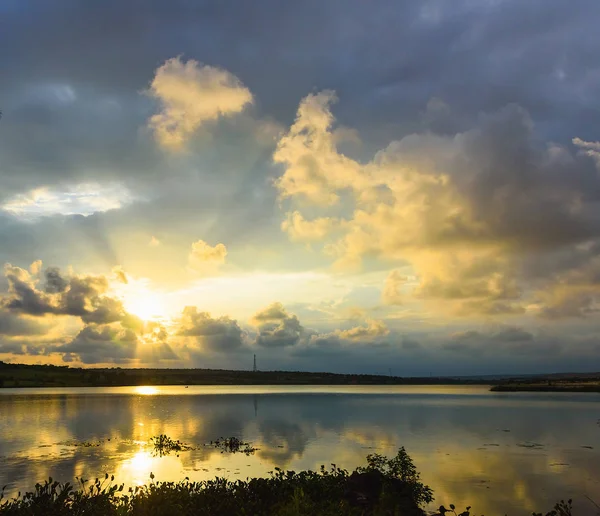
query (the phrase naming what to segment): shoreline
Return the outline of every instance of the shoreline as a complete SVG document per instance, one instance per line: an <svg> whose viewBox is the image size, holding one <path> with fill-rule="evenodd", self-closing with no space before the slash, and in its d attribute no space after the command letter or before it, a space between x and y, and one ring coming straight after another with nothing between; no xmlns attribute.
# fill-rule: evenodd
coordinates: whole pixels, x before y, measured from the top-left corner
<svg viewBox="0 0 600 516"><path fill-rule="evenodd" d="M489 386L491 392L600 392L600 373L569 373L545 375L504 377L481 376L405 377L388 375L290 371L254 371L215 369L182 369L74 368L67 366L15 364L0 362L0 389L11 388L70 388L95 387L185 386L394 386Z"/></svg>
<svg viewBox="0 0 600 516"><path fill-rule="evenodd" d="M46 387L130 387L151 385L156 386L210 386L295 385L359 385L380 385L493 385L490 380L475 377L471 379L458 377L405 377L369 374L350 374L319 372L281 371L250 371L211 369L133 369L111 368L73 368L65 366L9 364L0 362L0 388Z"/></svg>
<svg viewBox="0 0 600 516"><path fill-rule="evenodd" d="M490 390L492 392L546 392L581 393L600 393L600 384L585 384L577 385L561 384L557 385L537 384L530 385L528 384L499 384L497 385L493 385Z"/></svg>

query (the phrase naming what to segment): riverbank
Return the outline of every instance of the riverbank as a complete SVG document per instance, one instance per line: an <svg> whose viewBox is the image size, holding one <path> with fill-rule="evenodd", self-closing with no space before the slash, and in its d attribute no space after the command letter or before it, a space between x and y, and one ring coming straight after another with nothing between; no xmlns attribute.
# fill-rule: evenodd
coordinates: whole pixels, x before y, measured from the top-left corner
<svg viewBox="0 0 600 516"><path fill-rule="evenodd" d="M359 374L340 374L324 372L278 371L254 371L211 369L153 369L103 368L77 368L66 366L14 364L0 362L0 388L43 387L100 387L202 385L360 385L486 385L496 392L600 392L600 373L576 374L570 373L513 378L483 377L402 377L387 375Z"/></svg>
<svg viewBox="0 0 600 516"><path fill-rule="evenodd" d="M339 374L323 372L263 371L220 370L202 369L133 369L111 368L74 368L65 366L10 364L0 362L0 387L10 388L15 387L100 387L158 385L490 385L489 381L472 379L445 377L399 377L383 375L351 374Z"/></svg>
<svg viewBox="0 0 600 516"><path fill-rule="evenodd" d="M529 383L517 382L508 382L492 386L490 391L499 392L563 392L600 393L600 382L596 381L584 382L554 382L544 381L542 382L533 382Z"/></svg>

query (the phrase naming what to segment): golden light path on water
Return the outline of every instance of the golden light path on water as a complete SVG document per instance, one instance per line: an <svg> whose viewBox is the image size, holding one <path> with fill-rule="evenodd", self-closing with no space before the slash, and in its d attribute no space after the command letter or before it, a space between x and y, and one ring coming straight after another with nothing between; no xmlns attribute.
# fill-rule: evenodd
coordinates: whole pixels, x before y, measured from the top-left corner
<svg viewBox="0 0 600 516"><path fill-rule="evenodd" d="M455 503L459 509L470 504L478 514L524 514L548 510L561 498L574 497L578 515L594 514L585 497L600 492L600 428L596 423L600 409L600 396L500 396L487 392L486 388L449 387L182 387L149 385L125 388L51 390L15 389L13 395L0 394L0 411L10 425L0 424L0 483L21 491L50 476L68 482L77 475L87 478L114 474L116 481L132 486L149 483L151 472L157 481L204 480L220 476L234 480L266 475L276 467L295 470L314 469L333 463L350 470L363 463L367 454L376 452L391 456L404 444L426 482L434 488L437 505ZM252 455L220 453L209 441L234 435L252 443L258 450ZM158 456L149 440L160 433L188 444L194 449Z"/></svg>
<svg viewBox="0 0 600 516"><path fill-rule="evenodd" d="M159 392L158 388L150 386L137 386L139 387L135 387L135 391L137 394L146 395L154 395L158 393Z"/></svg>

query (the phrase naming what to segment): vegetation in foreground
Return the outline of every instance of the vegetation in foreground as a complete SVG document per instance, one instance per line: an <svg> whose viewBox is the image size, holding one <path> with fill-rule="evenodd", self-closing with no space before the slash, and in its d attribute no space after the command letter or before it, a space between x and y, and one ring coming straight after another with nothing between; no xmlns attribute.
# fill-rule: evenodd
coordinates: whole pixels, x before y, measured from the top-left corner
<svg viewBox="0 0 600 516"><path fill-rule="evenodd" d="M190 482L188 478L179 482L155 482L152 473L150 484L124 492L123 485L114 484L114 477L105 476L104 480L96 479L92 485L81 479L77 488L68 483L62 484L51 478L43 484L37 484L34 491L9 500L0 495L0 516L51 516L74 515L97 516L176 516L181 515L216 516L253 515L288 516L309 515L338 516L424 516L423 506L433 501L433 489L423 484L411 458L402 446L395 458L390 459L378 454L368 455L366 466L357 468L352 474L333 465L329 471L322 466L320 472L306 471L298 472L277 470L268 478L256 478L245 481L232 481L222 478L200 482ZM546 516L571 516L571 500L557 504ZM439 516L470 516L470 506L458 514L452 504L448 508L440 506Z"/></svg>

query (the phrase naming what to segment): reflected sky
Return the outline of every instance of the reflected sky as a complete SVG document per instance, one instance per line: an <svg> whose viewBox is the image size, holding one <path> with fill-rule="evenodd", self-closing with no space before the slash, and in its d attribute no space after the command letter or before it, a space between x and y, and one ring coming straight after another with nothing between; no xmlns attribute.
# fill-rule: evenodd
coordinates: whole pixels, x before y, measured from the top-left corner
<svg viewBox="0 0 600 516"><path fill-rule="evenodd" d="M585 496L596 498L600 490L600 394L490 393L486 387L246 387L145 387L48 390L20 389L0 391L0 485L8 484L7 492L26 489L49 476L66 481L78 476L92 478L108 473L129 485L146 483L152 471L158 480L203 479L224 476L234 479L266 474L275 467L298 470L334 464L350 469L362 464L367 453L393 454L403 444L414 459L425 481L435 489L435 505L453 503L460 507L472 504L476 514L528 514L549 509L557 499L574 497L578 514L594 514L594 508ZM225 453L205 444L220 437L236 436L252 443L259 450L252 456ZM193 450L158 458L148 442L156 434L164 434L194 446Z"/></svg>

